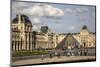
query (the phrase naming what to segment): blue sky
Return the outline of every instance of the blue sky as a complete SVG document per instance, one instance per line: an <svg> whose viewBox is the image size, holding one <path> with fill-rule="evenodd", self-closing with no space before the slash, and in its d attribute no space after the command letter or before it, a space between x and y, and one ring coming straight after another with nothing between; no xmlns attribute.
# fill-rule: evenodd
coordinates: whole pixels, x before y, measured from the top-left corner
<svg viewBox="0 0 100 67"><path fill-rule="evenodd" d="M48 26L52 32L57 33L75 33L80 31L83 25L87 25L88 28L90 32L95 32L95 6L78 5L66 4L62 4L46 3L42 3L26 2L22 2L18 1L20 2L13 1L12 4L12 19L15 18L16 14L23 14L27 15L30 19L33 25L33 30L38 31L39 31L41 26Z"/></svg>

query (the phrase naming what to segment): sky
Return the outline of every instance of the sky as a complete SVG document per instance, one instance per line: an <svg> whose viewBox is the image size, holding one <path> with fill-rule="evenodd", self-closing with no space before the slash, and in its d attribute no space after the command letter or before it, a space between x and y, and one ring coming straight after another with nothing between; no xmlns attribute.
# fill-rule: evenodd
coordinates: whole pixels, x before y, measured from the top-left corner
<svg viewBox="0 0 100 67"><path fill-rule="evenodd" d="M51 32L56 33L76 33L80 31L83 25L86 25L89 31L91 32L95 32L95 6L91 5L92 6L88 5L80 5L68 4L64 4L50 3L46 3L32 2L16 1L12 1L12 7L11 5L12 9L11 8L12 12L12 18L13 20L16 16L16 14L23 14L27 15L32 23L33 27L34 32L35 31L39 31L42 25L43 26L48 26L51 31Z"/></svg>

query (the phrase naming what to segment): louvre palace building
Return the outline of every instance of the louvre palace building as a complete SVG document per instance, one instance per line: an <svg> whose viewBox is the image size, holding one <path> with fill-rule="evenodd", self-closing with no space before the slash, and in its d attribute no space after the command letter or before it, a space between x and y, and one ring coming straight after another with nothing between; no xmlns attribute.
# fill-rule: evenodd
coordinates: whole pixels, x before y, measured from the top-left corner
<svg viewBox="0 0 100 67"><path fill-rule="evenodd" d="M12 51L31 50L29 51L40 48L47 49L58 49L63 48L67 49L78 48L86 47L87 48L96 47L96 39L95 32L91 32L89 31L87 26L85 24L80 30L80 32L74 33L70 33L62 34L64 33L59 34L53 33L50 31L49 30L45 33L41 32L33 31L32 28L34 25L32 25L32 23L29 19L29 17L25 15L19 15L21 14L17 15L16 16L11 22L11 46Z"/></svg>

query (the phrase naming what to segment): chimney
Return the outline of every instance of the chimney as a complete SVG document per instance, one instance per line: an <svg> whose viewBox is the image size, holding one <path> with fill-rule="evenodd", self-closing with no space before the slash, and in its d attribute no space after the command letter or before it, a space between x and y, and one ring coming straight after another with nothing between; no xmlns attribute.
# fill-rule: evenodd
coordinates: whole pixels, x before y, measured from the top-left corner
<svg viewBox="0 0 100 67"><path fill-rule="evenodd" d="M22 15L18 14L18 24L22 23L21 22L21 16Z"/></svg>
<svg viewBox="0 0 100 67"><path fill-rule="evenodd" d="M25 18L23 16L22 18L22 22L25 22Z"/></svg>

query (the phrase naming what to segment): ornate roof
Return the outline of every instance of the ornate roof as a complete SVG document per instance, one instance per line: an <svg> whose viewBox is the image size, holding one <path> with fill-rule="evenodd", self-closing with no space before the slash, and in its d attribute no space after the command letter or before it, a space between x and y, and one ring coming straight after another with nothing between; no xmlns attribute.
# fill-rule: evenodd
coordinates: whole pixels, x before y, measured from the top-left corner
<svg viewBox="0 0 100 67"><path fill-rule="evenodd" d="M23 22L27 23L31 23L31 21L30 21L28 16L22 14L21 16L21 20L22 24ZM13 23L18 23L18 15L15 16L17 17L13 19L12 22Z"/></svg>
<svg viewBox="0 0 100 67"><path fill-rule="evenodd" d="M83 29L87 29L87 26L85 25L81 28Z"/></svg>

